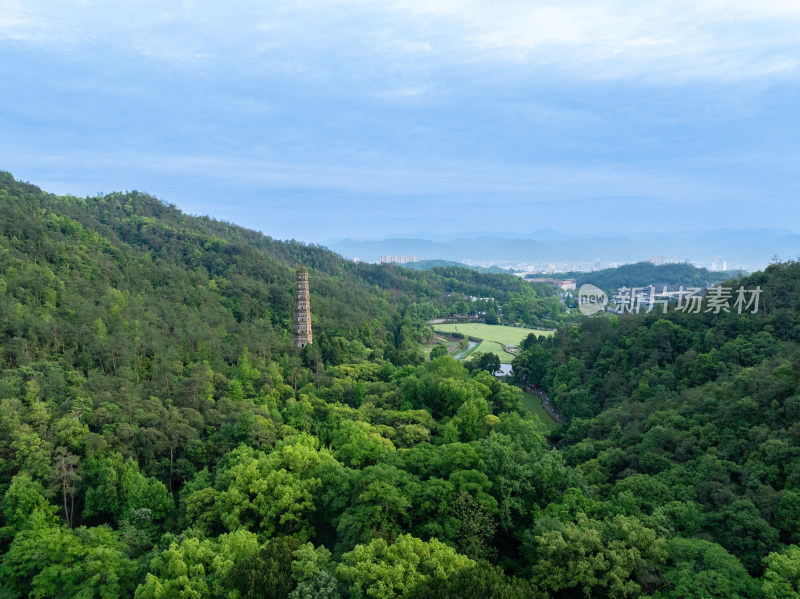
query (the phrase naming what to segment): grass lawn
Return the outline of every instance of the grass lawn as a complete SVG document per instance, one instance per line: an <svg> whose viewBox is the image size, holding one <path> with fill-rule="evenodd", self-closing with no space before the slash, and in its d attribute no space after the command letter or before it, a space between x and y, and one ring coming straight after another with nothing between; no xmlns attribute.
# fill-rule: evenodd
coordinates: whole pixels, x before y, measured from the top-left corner
<svg viewBox="0 0 800 599"><path fill-rule="evenodd" d="M510 364L514 358L513 355L504 351L499 343L492 341L483 340L477 346L474 351L484 353L494 353L500 358L500 362L504 364Z"/></svg>
<svg viewBox="0 0 800 599"><path fill-rule="evenodd" d="M433 325L434 331L445 333L450 333L457 332L475 338L507 345L518 346L529 334L533 333L540 336L551 336L554 332L527 328L505 326L503 325L489 325L482 323L463 323L459 324L441 324Z"/></svg>
<svg viewBox="0 0 800 599"><path fill-rule="evenodd" d="M523 392L522 404L522 408L534 414L540 420L545 431L547 432L551 431L557 427L557 423L553 420L541 406L541 401L539 397L535 395Z"/></svg>

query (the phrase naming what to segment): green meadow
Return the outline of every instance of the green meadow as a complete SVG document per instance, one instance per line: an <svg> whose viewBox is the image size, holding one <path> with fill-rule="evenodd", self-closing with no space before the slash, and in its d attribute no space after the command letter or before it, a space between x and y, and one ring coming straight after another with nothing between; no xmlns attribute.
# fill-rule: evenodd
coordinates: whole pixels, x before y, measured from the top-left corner
<svg viewBox="0 0 800 599"><path fill-rule="evenodd" d="M488 353L494 353L500 358L500 362L504 364L510 364L515 356L503 350L502 345L494 341L482 340L474 350L475 352Z"/></svg>
<svg viewBox="0 0 800 599"><path fill-rule="evenodd" d="M541 406L541 401L539 397L529 393L523 392L522 407L526 410L537 416L544 430L543 432L549 432L556 428L558 425Z"/></svg>
<svg viewBox="0 0 800 599"><path fill-rule="evenodd" d="M551 336L554 332L545 330L499 325L491 325L480 323L461 323L457 324L440 324L434 325L434 330L438 332L447 333L452 333L456 332L474 338L494 342L498 344L517 346L531 333L541 336Z"/></svg>

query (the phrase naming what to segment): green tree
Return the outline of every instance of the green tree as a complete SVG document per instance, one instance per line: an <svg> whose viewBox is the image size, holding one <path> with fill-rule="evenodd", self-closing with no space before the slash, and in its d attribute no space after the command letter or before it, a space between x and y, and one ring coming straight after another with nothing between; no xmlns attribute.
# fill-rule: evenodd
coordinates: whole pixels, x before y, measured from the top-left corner
<svg viewBox="0 0 800 599"><path fill-rule="evenodd" d="M536 531L525 542L533 561L531 572L532 581L545 590L556 592L580 592L586 597L620 597L641 594L644 585L649 586L655 582L653 567L665 558L664 541L634 518L618 516L607 522L600 522L581 516L574 522L558 523L546 520L538 523Z"/></svg>
<svg viewBox="0 0 800 599"><path fill-rule="evenodd" d="M287 599L341 599L345 596L341 589L341 585L334 575L326 571L320 571L311 578L302 582L289 594Z"/></svg>
<svg viewBox="0 0 800 599"><path fill-rule="evenodd" d="M103 459L90 458L84 466L83 473L85 489L84 518L98 518L121 524L134 510L147 508L155 521L163 521L174 508L171 497L163 483L151 477L145 477L131 458L125 460L120 453L115 452Z"/></svg>
<svg viewBox="0 0 800 599"><path fill-rule="evenodd" d="M718 544L698 539L673 538L669 540L666 545L667 561L662 574L663 586L654 596L665 598L730 598L750 597L756 594L757 586L741 563Z"/></svg>
<svg viewBox="0 0 800 599"><path fill-rule="evenodd" d="M238 590L242 599L284 599L296 585L292 575L292 564L295 552L301 543L292 537L277 537L270 540L256 552L236 562L228 571L227 580L230 586Z"/></svg>
<svg viewBox="0 0 800 599"><path fill-rule="evenodd" d="M375 464L386 458L395 450L395 446L390 440L383 437L367 423L348 420L341 423L332 440L331 444L336 458L347 466L361 468Z"/></svg>
<svg viewBox="0 0 800 599"><path fill-rule="evenodd" d="M496 557L497 551L492 544L497 526L493 519L487 512L485 507L476 501L466 492L460 492L453 507L453 516L460 521L457 539L457 544L459 552L475 560L491 560Z"/></svg>
<svg viewBox="0 0 800 599"><path fill-rule="evenodd" d="M130 596L134 586L135 564L125 555L117 533L106 527L71 529L49 525L43 512L39 511L30 527L16 535L3 559L0 569L0 586L8 597L46 597L56 599L65 599L77 597L109 599L113 597Z"/></svg>
<svg viewBox="0 0 800 599"><path fill-rule="evenodd" d="M327 450L317 450L317 439L306 435L297 435L278 443L274 451L268 454L242 448L233 452L228 458L229 467L219 473L215 491L198 490L187 497L187 515L199 519L213 528L215 522L219 522L229 531L244 529L258 532L264 540L280 534L292 535L304 541L313 534L313 522L311 517L315 510L314 498L321 485L321 480L313 474L326 462L336 461Z"/></svg>
<svg viewBox="0 0 800 599"><path fill-rule="evenodd" d="M440 357L448 355L448 351L445 345L440 343L431 349L430 355L430 361Z"/></svg>
<svg viewBox="0 0 800 599"><path fill-rule="evenodd" d="M37 514L38 518L55 526L57 509L48 502L45 497L45 491L42 485L36 481L32 480L29 474L24 471L14 476L3 498L2 511L4 526L0 531L3 537L12 537L19 532L29 528L29 521L33 515Z"/></svg>
<svg viewBox="0 0 800 599"><path fill-rule="evenodd" d="M69 528L72 528L75 512L75 506L76 484L80 478L77 469L79 458L64 447L58 447L55 453L55 462L53 468L52 478L59 489L62 500L65 520Z"/></svg>
<svg viewBox="0 0 800 599"><path fill-rule="evenodd" d="M391 542L410 526L413 497L419 490L419 480L412 475L393 466L381 464L363 469L354 481L354 492L348 507L344 511L339 519L338 528L341 546L348 550L358 543L365 543L377 537L385 539Z"/></svg>
<svg viewBox="0 0 800 599"><path fill-rule="evenodd" d="M764 596L770 599L795 599L800 598L800 547L794 544L783 551L769 554L764 560L764 570L762 589Z"/></svg>
<svg viewBox="0 0 800 599"><path fill-rule="evenodd" d="M458 576L462 570L474 566L475 562L435 539L426 542L408 535L401 535L390 546L384 539L376 539L366 545L357 545L354 550L344 555L337 571L341 578L352 585L352 598L357 599L371 597L377 599L393 599L404 596L419 585L426 585L438 580L445 580L452 576Z"/></svg>
<svg viewBox="0 0 800 599"><path fill-rule="evenodd" d="M493 599L543 599L549 596L535 587L529 581L522 579L505 575L502 569L485 561L478 561L473 565L460 570L457 574L443 579L439 578L426 580L415 587L405 596L409 599L470 599L474 598Z"/></svg>
<svg viewBox="0 0 800 599"><path fill-rule="evenodd" d="M484 370L492 374L499 371L501 368L501 364L499 356L491 352L484 353L480 352L474 352L467 361L466 364L470 371L475 370Z"/></svg>
<svg viewBox="0 0 800 599"><path fill-rule="evenodd" d="M185 597L200 599L223 597L233 599L239 597L239 590L231 587L229 582L232 569L239 563L248 563L259 551L257 538L254 534L243 530L221 535L215 539L201 539L189 537L171 542L168 548L155 557L151 562L144 582L136 588L135 599L177 599Z"/></svg>

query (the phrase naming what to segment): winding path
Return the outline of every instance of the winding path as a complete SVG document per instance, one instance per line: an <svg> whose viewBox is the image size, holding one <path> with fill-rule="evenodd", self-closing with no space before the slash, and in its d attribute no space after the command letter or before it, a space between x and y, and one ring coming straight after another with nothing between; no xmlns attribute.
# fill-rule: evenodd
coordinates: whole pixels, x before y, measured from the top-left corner
<svg viewBox="0 0 800 599"><path fill-rule="evenodd" d="M462 356L468 352L478 344L478 342L473 341L469 341L469 344L467 348L454 355L453 356L454 359L459 360L463 360Z"/></svg>

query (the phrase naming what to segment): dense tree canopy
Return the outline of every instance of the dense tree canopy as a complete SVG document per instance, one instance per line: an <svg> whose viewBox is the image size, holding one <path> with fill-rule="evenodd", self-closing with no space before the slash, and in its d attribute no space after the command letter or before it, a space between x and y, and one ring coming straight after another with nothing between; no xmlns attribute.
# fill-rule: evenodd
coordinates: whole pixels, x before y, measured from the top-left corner
<svg viewBox="0 0 800 599"><path fill-rule="evenodd" d="M479 356L463 365L439 350L423 361L420 342L433 336L425 319L469 311L476 296L505 320L561 322L565 317L558 299L514 277L449 268L424 271L351 263L320 247L278 241L213 219L192 217L136 191L93 198L55 197L2 173L0 190L0 597L273 597L346 599L350 597L789 597L800 595L800 440L800 264L777 264L743 281L764 290L759 314L639 315L568 320L551 339L529 337L514 362L517 381L545 389L564 422L546 438L540 418L523 409L523 391L492 376L496 364ZM293 276L300 263L309 267L315 343L298 352L291 344Z"/></svg>

